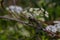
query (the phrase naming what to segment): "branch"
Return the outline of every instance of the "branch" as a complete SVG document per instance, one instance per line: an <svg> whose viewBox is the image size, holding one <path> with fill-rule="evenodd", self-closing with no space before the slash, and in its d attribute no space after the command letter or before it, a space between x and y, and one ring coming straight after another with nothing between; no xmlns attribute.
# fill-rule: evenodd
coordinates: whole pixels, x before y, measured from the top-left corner
<svg viewBox="0 0 60 40"><path fill-rule="evenodd" d="M5 9L4 4L4 0L1 0L1 6L4 10Z"/></svg>
<svg viewBox="0 0 60 40"><path fill-rule="evenodd" d="M34 26L23 21L13 18L6 17L4 16L0 16L0 19L3 19L1 18L6 19L16 21L22 24L30 26Z"/></svg>

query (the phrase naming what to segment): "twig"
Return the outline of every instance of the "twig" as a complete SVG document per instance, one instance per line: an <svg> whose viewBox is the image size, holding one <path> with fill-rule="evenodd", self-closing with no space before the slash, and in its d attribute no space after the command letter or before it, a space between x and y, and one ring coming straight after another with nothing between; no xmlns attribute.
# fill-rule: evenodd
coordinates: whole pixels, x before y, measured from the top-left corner
<svg viewBox="0 0 60 40"><path fill-rule="evenodd" d="M30 26L34 26L32 25L27 23L17 19L13 18L6 17L4 16L0 16L0 20L1 18L6 19L16 21L22 24Z"/></svg>

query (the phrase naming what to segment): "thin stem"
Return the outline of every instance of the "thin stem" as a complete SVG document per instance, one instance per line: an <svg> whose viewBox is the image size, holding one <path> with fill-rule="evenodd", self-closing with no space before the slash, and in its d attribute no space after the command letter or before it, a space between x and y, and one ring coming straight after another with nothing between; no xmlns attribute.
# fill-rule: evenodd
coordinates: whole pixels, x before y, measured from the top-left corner
<svg viewBox="0 0 60 40"><path fill-rule="evenodd" d="M13 18L6 17L2 16L0 16L0 20L1 18L6 19L16 21L22 24L30 26L34 26L23 21Z"/></svg>

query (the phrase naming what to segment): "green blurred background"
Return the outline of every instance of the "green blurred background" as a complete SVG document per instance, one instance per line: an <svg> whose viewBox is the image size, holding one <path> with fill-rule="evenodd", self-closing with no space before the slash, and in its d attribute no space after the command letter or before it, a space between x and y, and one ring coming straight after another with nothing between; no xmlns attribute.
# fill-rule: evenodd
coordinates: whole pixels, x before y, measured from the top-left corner
<svg viewBox="0 0 60 40"><path fill-rule="evenodd" d="M30 26L21 24L18 22L5 19L0 19L0 40L60 40L59 38L55 37L51 37L48 35L49 34L41 30L40 29L38 34L35 33L35 28ZM60 19L60 0L14 0L16 1L15 5L20 6L23 8L29 8L27 7L32 8L41 8L41 7L45 9L47 12L48 10L49 16L49 18L44 17L45 19L45 21L51 21L56 20L60 20L59 17ZM3 16L8 14L9 12L4 9L4 8L9 6L10 5L14 5L14 1L12 0L4 0L3 5L4 7L1 6L1 1L3 0L0 0L0 16ZM20 18L24 21L28 21L28 19L26 19L23 17ZM41 17L40 16L36 16L37 19ZM45 27L44 24L43 27ZM38 31L38 30L37 29L37 31Z"/></svg>

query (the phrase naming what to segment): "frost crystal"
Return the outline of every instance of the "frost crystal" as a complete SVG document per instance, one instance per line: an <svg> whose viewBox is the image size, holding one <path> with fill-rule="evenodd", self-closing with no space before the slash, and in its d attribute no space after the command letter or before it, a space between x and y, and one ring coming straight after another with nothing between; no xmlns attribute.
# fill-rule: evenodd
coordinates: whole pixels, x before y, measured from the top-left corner
<svg viewBox="0 0 60 40"><path fill-rule="evenodd" d="M23 7L17 6L12 5L8 7L5 9L14 13L17 12L15 13L20 13L23 9L21 8Z"/></svg>
<svg viewBox="0 0 60 40"><path fill-rule="evenodd" d="M52 32L57 33L55 32L60 32L60 21L55 21L53 22L57 24L52 25L48 25L46 28L46 30Z"/></svg>
<svg viewBox="0 0 60 40"><path fill-rule="evenodd" d="M44 13L45 10L42 8L41 9Z"/></svg>
<svg viewBox="0 0 60 40"><path fill-rule="evenodd" d="M60 24L55 24L57 28L57 31L60 32Z"/></svg>
<svg viewBox="0 0 60 40"><path fill-rule="evenodd" d="M50 25L49 24L46 28L47 31L56 33L57 31L56 26Z"/></svg>

